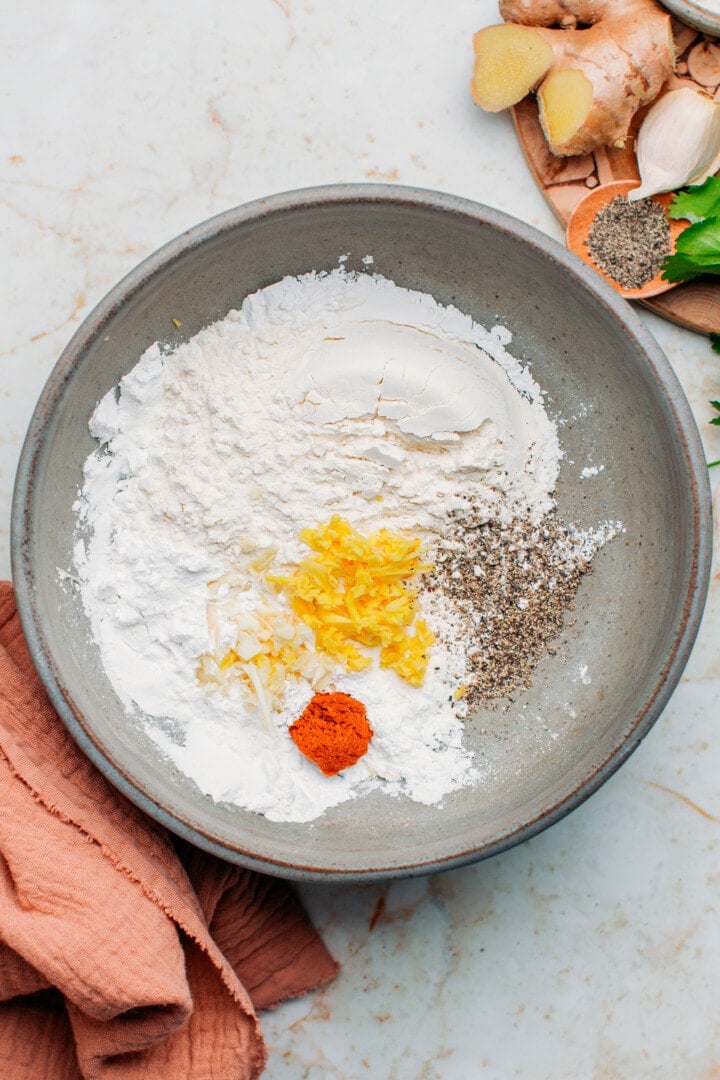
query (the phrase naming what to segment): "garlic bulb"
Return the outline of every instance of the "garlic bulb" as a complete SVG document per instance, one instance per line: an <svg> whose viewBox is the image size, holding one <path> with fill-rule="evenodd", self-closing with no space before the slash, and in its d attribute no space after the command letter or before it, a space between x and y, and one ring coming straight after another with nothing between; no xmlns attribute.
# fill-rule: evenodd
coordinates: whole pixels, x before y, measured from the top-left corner
<svg viewBox="0 0 720 1080"><path fill-rule="evenodd" d="M628 200L635 201L662 192L674 191L687 185L701 183L720 166L720 106L703 92L687 87L668 92L651 107L639 129L635 149L642 184L628 194Z"/></svg>

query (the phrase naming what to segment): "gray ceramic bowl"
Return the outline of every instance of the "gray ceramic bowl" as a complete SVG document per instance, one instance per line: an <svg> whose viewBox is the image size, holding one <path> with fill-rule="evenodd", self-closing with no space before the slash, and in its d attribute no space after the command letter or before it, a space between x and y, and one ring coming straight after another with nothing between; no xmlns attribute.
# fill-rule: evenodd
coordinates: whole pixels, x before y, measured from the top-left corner
<svg viewBox="0 0 720 1080"><path fill-rule="evenodd" d="M684 23L711 36L716 37L720 36L720 0L662 0L662 5Z"/></svg>
<svg viewBox="0 0 720 1080"><path fill-rule="evenodd" d="M698 628L707 589L711 542L710 494L701 444L688 404L666 359L629 305L562 246L503 214L445 194L379 185L347 185L277 195L230 211L190 230L149 258L113 289L82 325L60 358L36 406L19 465L13 511L13 568L22 622L37 668L60 715L83 750L119 789L157 820L196 844L239 864L298 879L382 878L445 869L494 854L533 835L577 806L627 758L657 718L681 675ZM490 325L503 323L515 334L511 350L531 367L549 397L549 409L563 418L561 438L565 453L557 495L564 518L586 525L621 518L627 531L603 549L581 587L573 624L564 632L558 653L541 664L533 685L506 711L487 712L467 722L467 738L487 774L483 784L448 796L440 809L377 794L333 809L311 824L279 824L227 805L215 805L164 760L154 745L126 717L102 670L79 599L57 571L72 568L73 510L84 460L94 447L86 425L98 399L129 370L152 341L181 341L240 304L245 295L288 274L332 268L347 251L350 269L371 253L375 270L406 287L425 291ZM592 479L581 479L581 468L593 461L606 467ZM182 329L172 332L171 315L182 312Z"/></svg>

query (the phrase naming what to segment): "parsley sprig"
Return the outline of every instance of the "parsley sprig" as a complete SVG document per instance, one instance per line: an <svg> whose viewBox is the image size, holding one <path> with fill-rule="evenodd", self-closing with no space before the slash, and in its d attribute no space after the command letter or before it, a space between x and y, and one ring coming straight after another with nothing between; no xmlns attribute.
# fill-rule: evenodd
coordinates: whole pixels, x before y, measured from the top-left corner
<svg viewBox="0 0 720 1080"><path fill-rule="evenodd" d="M689 187L675 195L668 212L672 219L690 221L688 227L681 232L676 241L675 252L666 259L662 269L662 278L671 282L689 281L704 274L720 275L720 177L711 176L702 184ZM709 420L711 424L720 426L720 400L709 402L718 415ZM720 352L720 332L709 334L713 350ZM708 463L708 468L720 465L720 459Z"/></svg>
<svg viewBox="0 0 720 1080"><path fill-rule="evenodd" d="M720 426L720 401L711 401L710 404L718 413L718 415L714 417L709 421L711 424ZM715 461L708 463L708 467L720 465L720 459ZM713 347L717 349L717 344Z"/></svg>
<svg viewBox="0 0 720 1080"><path fill-rule="evenodd" d="M717 411L718 415L709 420L710 424L720 426L720 401L715 400L710 402L710 405ZM720 353L720 333L710 333L710 338L713 350ZM720 458L718 460L708 463L708 467L720 465Z"/></svg>
<svg viewBox="0 0 720 1080"><path fill-rule="evenodd" d="M673 200L668 213L672 219L689 221L690 225L681 232L676 240L675 253L667 258L662 269L662 278L671 282L688 281L705 274L720 274L720 177L712 176L701 185L692 186L678 193Z"/></svg>

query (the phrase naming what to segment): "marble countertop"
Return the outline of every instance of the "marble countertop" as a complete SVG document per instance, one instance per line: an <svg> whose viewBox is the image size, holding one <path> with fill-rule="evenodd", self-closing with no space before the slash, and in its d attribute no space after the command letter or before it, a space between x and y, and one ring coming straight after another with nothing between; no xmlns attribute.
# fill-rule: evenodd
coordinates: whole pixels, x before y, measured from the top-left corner
<svg viewBox="0 0 720 1080"><path fill-rule="evenodd" d="M9 4L0 37L4 87L0 95L0 219L3 257L2 386L0 393L0 561L7 576L9 513L15 465L34 403L63 346L93 305L141 258L189 226L238 203L279 190L337 181L388 181L450 191L501 208L561 240L561 231L524 165L509 115L484 115L471 104L468 88L473 30L498 19L495 0L452 0L436 5L384 0L207 0L201 4L37 0L33 5ZM339 979L325 991L287 1004L265 1018L270 1080L383 1078L389 1080L511 1080L709 1080L720 1077L720 741L720 577L717 560L705 618L686 672L668 707L631 760L582 807L534 840L489 861L439 876L362 887L301 887L306 906L343 966ZM720 360L704 337L639 311L670 360L693 407L709 459L720 458L720 428L710 426L711 399L720 397ZM713 476L716 509L720 475Z"/></svg>

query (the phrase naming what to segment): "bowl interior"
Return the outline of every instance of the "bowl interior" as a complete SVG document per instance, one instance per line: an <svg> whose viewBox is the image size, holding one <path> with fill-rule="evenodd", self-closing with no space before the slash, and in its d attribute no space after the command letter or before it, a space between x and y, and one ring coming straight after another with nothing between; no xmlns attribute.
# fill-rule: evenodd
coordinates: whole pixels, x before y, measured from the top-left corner
<svg viewBox="0 0 720 1080"><path fill-rule="evenodd" d="M239 862L291 877L386 876L446 867L498 851L556 819L591 792L630 752L656 717L677 681L697 628L708 578L709 502L696 429L669 366L628 306L557 245L498 213L430 193L336 191L277 198L224 214L170 244L119 285L84 324L59 362L36 409L18 474L13 531L14 573L23 623L39 671L64 719L86 752L121 789L152 815L201 846ZM440 808L375 794L340 806L310 824L275 823L230 805L215 805L163 758L157 748L125 714L101 667L78 595L59 571L72 571L74 510L84 460L94 447L86 426L96 403L154 341L180 342L242 303L244 296L289 274L333 269L348 252L347 268L365 269L362 257L373 256L372 270L467 312L487 326L502 324L514 333L509 350L529 365L546 394L548 411L559 420L564 457L557 494L561 515L586 527L620 519L625 530L601 551L584 583L555 655L542 661L532 686L500 709L483 711L468 720L466 737L483 769L483 783L448 796ZM594 466L603 470L583 479L582 469Z"/></svg>

